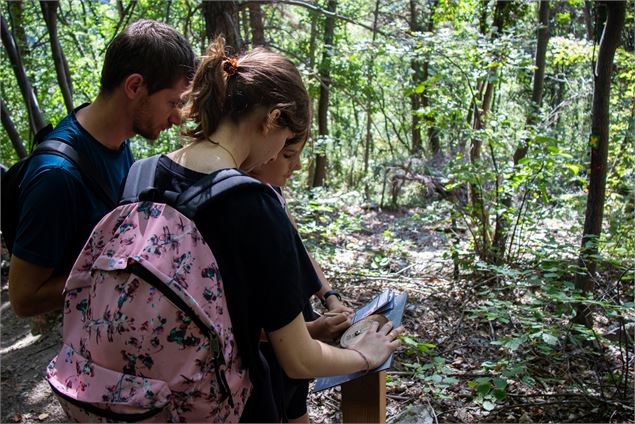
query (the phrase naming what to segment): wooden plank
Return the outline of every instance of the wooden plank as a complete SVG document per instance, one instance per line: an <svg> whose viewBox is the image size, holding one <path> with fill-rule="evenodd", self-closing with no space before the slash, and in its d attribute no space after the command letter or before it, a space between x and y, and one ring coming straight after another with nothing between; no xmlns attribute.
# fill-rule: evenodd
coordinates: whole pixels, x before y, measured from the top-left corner
<svg viewBox="0 0 635 424"><path fill-rule="evenodd" d="M386 371L370 374L358 379L341 384L342 399L341 404L344 423L386 423Z"/></svg>

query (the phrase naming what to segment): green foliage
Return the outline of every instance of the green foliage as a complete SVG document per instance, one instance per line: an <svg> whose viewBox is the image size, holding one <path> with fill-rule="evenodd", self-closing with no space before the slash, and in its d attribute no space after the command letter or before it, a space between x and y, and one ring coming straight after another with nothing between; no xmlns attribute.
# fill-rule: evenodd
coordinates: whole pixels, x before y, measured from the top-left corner
<svg viewBox="0 0 635 424"><path fill-rule="evenodd" d="M458 384L460 380L452 376L453 371L446 366L446 362L444 358L436 354L434 344L420 342L415 338L408 336L401 336L402 343L406 348L406 353L410 359L404 360L404 366L413 372L415 378L421 382L423 391L441 399L447 399L449 396L448 388L453 385Z"/></svg>

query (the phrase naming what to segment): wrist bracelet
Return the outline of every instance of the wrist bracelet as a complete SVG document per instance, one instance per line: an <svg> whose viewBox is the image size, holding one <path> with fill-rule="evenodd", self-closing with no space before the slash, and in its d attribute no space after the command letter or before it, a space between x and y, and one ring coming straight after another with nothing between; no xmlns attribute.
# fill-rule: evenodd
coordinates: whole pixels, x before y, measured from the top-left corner
<svg viewBox="0 0 635 424"><path fill-rule="evenodd" d="M330 291L325 292L321 300L322 305L326 308L327 306L327 301L326 303L327 298L331 296L335 296L337 299L341 301L342 300L341 296L337 291L333 290L328 290Z"/></svg>
<svg viewBox="0 0 635 424"><path fill-rule="evenodd" d="M349 350L352 350L358 353L364 360L366 365L366 370L365 368L364 373L368 373L370 370L370 364L368 358L359 350L352 347L348 347Z"/></svg>

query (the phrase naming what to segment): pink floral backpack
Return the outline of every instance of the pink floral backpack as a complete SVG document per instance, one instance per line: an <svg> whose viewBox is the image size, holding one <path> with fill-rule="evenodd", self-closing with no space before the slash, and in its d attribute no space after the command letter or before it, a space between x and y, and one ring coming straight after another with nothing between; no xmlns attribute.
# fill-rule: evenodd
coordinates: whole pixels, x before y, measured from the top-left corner
<svg viewBox="0 0 635 424"><path fill-rule="evenodd" d="M47 367L47 378L69 418L74 421L237 422L252 389L248 372L242 365L233 334L222 281L215 258L192 220L199 208L240 187L251 185L266 186L235 170L224 170L204 178L181 194L167 192L160 193L152 187L159 155L134 163L127 179L121 204L98 223L75 263L65 287L65 298L62 349Z"/></svg>

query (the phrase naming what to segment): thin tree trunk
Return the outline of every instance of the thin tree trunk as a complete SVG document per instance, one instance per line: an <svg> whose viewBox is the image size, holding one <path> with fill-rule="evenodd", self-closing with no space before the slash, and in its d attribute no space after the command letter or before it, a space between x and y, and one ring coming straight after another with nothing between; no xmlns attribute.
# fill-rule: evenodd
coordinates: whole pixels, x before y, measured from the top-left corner
<svg viewBox="0 0 635 424"><path fill-rule="evenodd" d="M320 92L318 106L318 136L324 137L329 135L327 118L329 101L330 87L331 82L330 77L331 57L333 53L333 48L335 25L335 13L337 4L337 0L329 0L327 8L332 14L327 16L325 20L324 41L324 45L321 64L320 65ZM315 160L315 171L312 186L315 187L325 185L327 157L325 151L318 151Z"/></svg>
<svg viewBox="0 0 635 424"><path fill-rule="evenodd" d="M412 140L411 151L412 154L418 154L423 150L423 146L421 134L421 127L422 117L419 112L425 105L423 95L414 90L410 96L412 117L411 120L411 136ZM424 73L423 66L415 57L411 61L411 67L413 71L413 79L412 81L414 89L426 81L427 77ZM417 0L409 0L410 12L410 31L417 32L421 31L418 18L417 4Z"/></svg>
<svg viewBox="0 0 635 424"><path fill-rule="evenodd" d="M373 30L372 37L372 43L371 52L369 55L367 66L367 88L366 111L366 135L364 157L364 169L363 173L365 178L367 175L369 165L370 155L372 148L372 113L373 109L372 104L373 100L371 95L373 82L373 67L375 55L372 53L376 51L375 44L377 32ZM380 2L380 0L376 0L375 4L374 15L373 28L376 29ZM366 182L366 193L368 198L368 185Z"/></svg>
<svg viewBox="0 0 635 424"><path fill-rule="evenodd" d="M313 73L316 65L316 49L318 29L318 13L310 8L309 12L311 16L311 23L308 60L309 60L309 71ZM312 188L316 169L315 163L318 155L314 155L315 151L315 142L310 145L312 146L311 154L307 168L307 186ZM313 110L316 110L315 101L312 97L311 101Z"/></svg>
<svg viewBox="0 0 635 424"><path fill-rule="evenodd" d="M240 35L239 20L237 16L238 11L236 2L232 1L204 1L202 4L203 13L205 21L205 34L208 41L212 41L216 36L221 35L225 36L226 46L232 48L236 51L240 50L243 45Z"/></svg>
<svg viewBox="0 0 635 424"><path fill-rule="evenodd" d="M470 184L470 199L474 216L479 223L478 237L475 241L476 252L480 258L492 262L491 251L492 236L490 232L489 214L485 204L482 191L484 182ZM494 90L494 82L498 71L496 66L492 66L488 73L480 106L475 106L474 111L474 118L472 128L475 132L484 129L486 124L487 115L490 109ZM503 28L505 12L508 3L502 0L497 0L494 15L491 37L492 41L496 40L502 32ZM482 141L480 137L476 136L472 138L470 146L470 162L475 165L481 162L482 145Z"/></svg>
<svg viewBox="0 0 635 424"><path fill-rule="evenodd" d="M311 15L311 29L310 33L309 56L309 70L312 72L315 66L317 33L318 33L318 13L314 11L310 11Z"/></svg>
<svg viewBox="0 0 635 424"><path fill-rule="evenodd" d="M66 108L68 113L73 110L72 87L72 82L69 77L70 73L64 54L59 42L57 27L57 9L59 5L59 1L40 1L42 12L48 31L53 59L55 67L58 83L60 87Z"/></svg>
<svg viewBox="0 0 635 424"><path fill-rule="evenodd" d="M543 0L539 4L538 17L537 42L535 54L535 68L533 78L532 96L526 121L526 127L529 129L538 122L539 112L541 105L544 88L544 79L546 64L546 53L549 37L549 1ZM495 263L500 264L504 260L510 221L504 214L498 214L497 217L492 246L492 256ZM523 140L514 153L513 160L515 166L526 156L528 149L528 140ZM501 203L505 209L509 210L512 204L512 198L511 193L505 193L501 198ZM513 171L508 180L512 180L514 176Z"/></svg>
<svg viewBox="0 0 635 424"><path fill-rule="evenodd" d="M264 33L263 16L260 2L248 2L249 14L249 18L251 31L252 41L252 46L266 45Z"/></svg>
<svg viewBox="0 0 635 424"><path fill-rule="evenodd" d="M592 15L592 2L588 0L584 1L584 18L585 22L587 39L591 41L594 40L593 22Z"/></svg>
<svg viewBox="0 0 635 424"><path fill-rule="evenodd" d="M29 53L29 46L27 40L23 19L24 11L24 2L20 1L8 2L8 7L9 19L11 23L12 33L18 50L22 58L26 58Z"/></svg>
<svg viewBox="0 0 635 424"><path fill-rule="evenodd" d="M172 1L168 1L167 0L166 5L165 22L169 23L170 22L171 12Z"/></svg>
<svg viewBox="0 0 635 424"><path fill-rule="evenodd" d="M1 34L2 42L9 57L10 62L17 79L23 97L26 105L29 116L30 128L34 134L41 129L45 125L43 116L38 104L35 94L24 69L20 55L17 49L12 35L9 31L4 16L1 16Z"/></svg>
<svg viewBox="0 0 635 424"><path fill-rule="evenodd" d="M538 120L544 86L544 79L546 63L546 51L549 38L549 2L545 0L540 2L538 14L537 44L535 55L535 68L533 78L532 96L526 122L526 127L530 128L535 125ZM505 255L505 248L508 236L509 225L509 221L503 214L499 214L497 217L492 246L492 254L495 263L501 263ZM513 158L514 165L518 164L520 160L526 156L528 148L528 140L523 140L514 153ZM512 203L512 198L510 192L502 195L501 202L504 208L509 209ZM513 172L509 179L513 179Z"/></svg>
<svg viewBox="0 0 635 424"><path fill-rule="evenodd" d="M22 159L27 156L27 152L24 146L24 144L9 114L9 112L3 99L0 99L1 113L1 119L3 127L7 133L12 144L19 158Z"/></svg>
<svg viewBox="0 0 635 424"><path fill-rule="evenodd" d="M598 52L598 57L594 77L594 91L592 109L592 132L590 136L591 160L589 185L583 234L579 259L579 265L587 271L582 275L578 274L575 281L576 287L584 291L591 291L594 286L594 280L597 266L598 240L601 234L605 196L607 170L610 87L614 56L620 40L625 18L625 2L604 1L600 3L607 9L607 17ZM576 322L585 324L588 328L592 326L592 318L589 310L578 304Z"/></svg>
<svg viewBox="0 0 635 424"><path fill-rule="evenodd" d="M539 11L539 25L537 33L537 44L535 56L535 68L533 78L532 96L530 106L530 110L527 117L526 124L527 127L532 127L538 120L544 89L544 80L546 65L546 51L550 35L549 28L549 2L544 0L540 2ZM515 165L526 156L528 147L527 139L516 149L513 159Z"/></svg>
<svg viewBox="0 0 635 424"><path fill-rule="evenodd" d="M119 17L120 21L121 19L122 21L125 15L124 9L123 2L122 0L117 0L116 3L117 10Z"/></svg>
<svg viewBox="0 0 635 424"><path fill-rule="evenodd" d="M438 159L441 153L441 149L439 137L439 131L435 124L435 115L432 113L426 113L426 119L428 127L428 143L430 154L433 159ZM433 19L435 11L438 5L438 0L430 0L429 5L427 31L431 34L434 30L434 19ZM428 108L430 95L427 89L423 92L424 108ZM429 61L426 59L423 66L424 77L427 82L428 76Z"/></svg>

